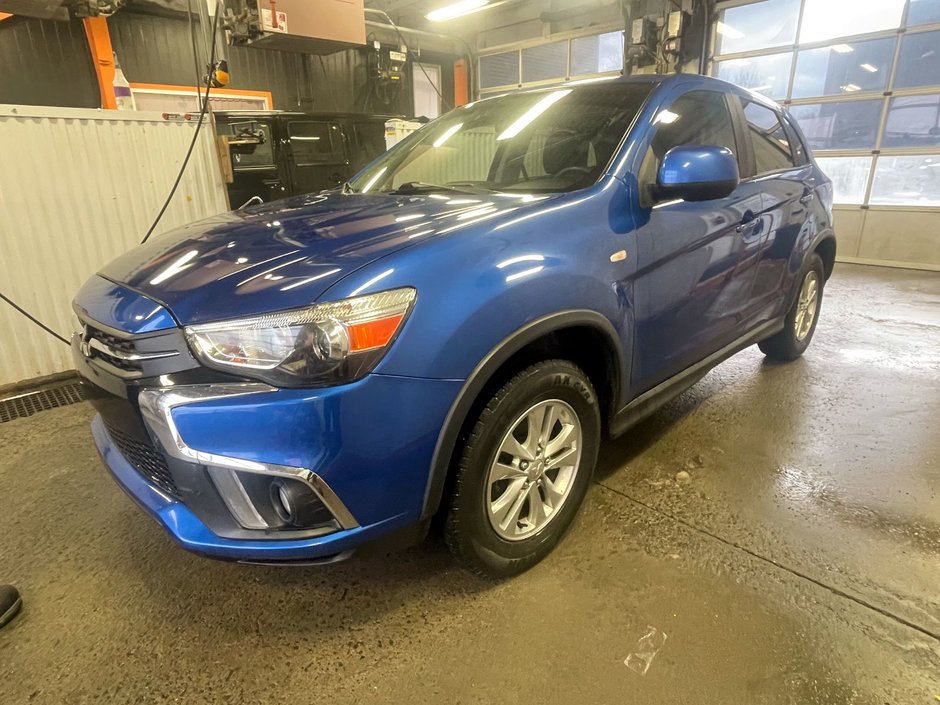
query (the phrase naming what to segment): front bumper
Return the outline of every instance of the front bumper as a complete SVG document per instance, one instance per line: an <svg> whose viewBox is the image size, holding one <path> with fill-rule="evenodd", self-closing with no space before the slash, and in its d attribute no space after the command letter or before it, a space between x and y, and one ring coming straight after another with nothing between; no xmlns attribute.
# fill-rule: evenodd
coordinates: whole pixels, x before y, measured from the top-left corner
<svg viewBox="0 0 940 705"><path fill-rule="evenodd" d="M370 375L354 384L322 389L279 389L253 383L152 386L125 386L125 398L115 398L114 390L96 403L101 413L93 423L93 433L100 455L120 486L145 509L186 549L212 557L250 562L320 562L344 558L355 546L418 522L435 441L460 382L415 379ZM310 486L330 514L332 520L307 531L255 527L235 510L245 489L236 482L219 482L230 474L289 477ZM140 459L128 452L131 442L121 434L136 432L138 441L145 436L166 461L170 484L142 471ZM123 416L123 432L117 425Z"/></svg>

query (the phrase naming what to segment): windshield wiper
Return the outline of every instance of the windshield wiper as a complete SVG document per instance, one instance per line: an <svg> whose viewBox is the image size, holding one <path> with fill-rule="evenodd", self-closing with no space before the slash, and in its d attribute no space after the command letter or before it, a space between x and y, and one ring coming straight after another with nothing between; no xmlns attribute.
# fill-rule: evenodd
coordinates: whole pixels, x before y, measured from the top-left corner
<svg viewBox="0 0 940 705"><path fill-rule="evenodd" d="M493 191L482 187L468 185L459 187L446 185L432 184L414 181L409 181L401 184L395 188L383 192L395 195L404 195L435 192L472 193L488 193Z"/></svg>

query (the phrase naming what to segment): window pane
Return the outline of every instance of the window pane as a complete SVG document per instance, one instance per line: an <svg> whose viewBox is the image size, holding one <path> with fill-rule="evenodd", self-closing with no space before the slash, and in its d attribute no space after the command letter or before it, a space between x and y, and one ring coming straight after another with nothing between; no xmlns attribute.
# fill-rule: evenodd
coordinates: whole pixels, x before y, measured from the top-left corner
<svg viewBox="0 0 940 705"><path fill-rule="evenodd" d="M880 156L877 163L870 201L871 204L894 205L940 206L940 154L926 156Z"/></svg>
<svg viewBox="0 0 940 705"><path fill-rule="evenodd" d="M865 100L791 106L790 113L799 124L812 150L839 149L874 149L883 103L882 99Z"/></svg>
<svg viewBox="0 0 940 705"><path fill-rule="evenodd" d="M896 97L891 100L882 143L882 147L925 147L940 146L940 94L921 96Z"/></svg>
<svg viewBox="0 0 940 705"><path fill-rule="evenodd" d="M264 142L255 146L251 152L247 151L250 147L231 148L233 167L236 170L258 167L274 166L274 159L272 145L270 124L255 123L257 131L261 132L264 137ZM241 131L251 131L252 123L247 121L242 125L216 122L218 135L237 136Z"/></svg>
<svg viewBox="0 0 940 705"><path fill-rule="evenodd" d="M940 22L940 0L911 0L909 9L907 23L909 27L918 24L922 24Z"/></svg>
<svg viewBox="0 0 940 705"><path fill-rule="evenodd" d="M568 41L540 45L522 50L522 83L559 78L565 78L567 70L567 61Z"/></svg>
<svg viewBox="0 0 940 705"><path fill-rule="evenodd" d="M768 48L790 44L795 42L800 0L765 0L757 3L727 9L721 12L720 19L717 26L716 55Z"/></svg>
<svg viewBox="0 0 940 705"><path fill-rule="evenodd" d="M623 66L623 31L617 31L604 34L578 38L571 40L571 61L570 72L572 76L610 71L620 71Z"/></svg>
<svg viewBox="0 0 940 705"><path fill-rule="evenodd" d="M859 0L806 0L800 36L800 43L816 42L851 35L898 28L906 0L878 0L870 2L859 2Z"/></svg>
<svg viewBox="0 0 940 705"><path fill-rule="evenodd" d="M787 52L771 55L722 61L717 64L717 76L722 79L765 95L774 99L780 99L785 98L793 53Z"/></svg>
<svg viewBox="0 0 940 705"><path fill-rule="evenodd" d="M776 113L768 108L753 102L745 101L744 110L755 158L756 173L760 174L794 166L794 161L790 144L785 130Z"/></svg>
<svg viewBox="0 0 940 705"><path fill-rule="evenodd" d="M851 43L802 51L798 53L792 93L792 98L824 96L861 91L884 91L894 52L895 37Z"/></svg>
<svg viewBox="0 0 940 705"><path fill-rule="evenodd" d="M863 204L864 197L872 161L871 157L824 157L816 159L817 164L832 181L834 190L834 202L840 204Z"/></svg>
<svg viewBox="0 0 940 705"><path fill-rule="evenodd" d="M902 42L894 84L894 88L914 87L918 86L940 84L940 31L907 34Z"/></svg>
<svg viewBox="0 0 940 705"><path fill-rule="evenodd" d="M337 131L337 127L324 122L290 122L289 129L292 153L296 164L300 166L321 163L329 163L335 159L332 133Z"/></svg>
<svg viewBox="0 0 940 705"><path fill-rule="evenodd" d="M480 70L480 87L484 89L498 86L515 85L519 84L519 53L515 51L481 57L479 62Z"/></svg>

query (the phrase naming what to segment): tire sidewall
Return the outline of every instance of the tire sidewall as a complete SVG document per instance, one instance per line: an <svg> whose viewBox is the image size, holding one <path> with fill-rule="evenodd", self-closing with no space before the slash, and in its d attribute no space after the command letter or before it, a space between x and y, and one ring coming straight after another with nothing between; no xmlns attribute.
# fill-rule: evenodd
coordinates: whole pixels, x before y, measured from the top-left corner
<svg viewBox="0 0 940 705"><path fill-rule="evenodd" d="M600 414L595 392L577 368L559 360L520 380L496 406L484 425L478 428L479 435L472 451L462 462L463 482L457 501L472 549L479 559L496 569L505 568L521 561L535 563L547 554L562 537L576 515L590 484L598 453L600 438ZM490 468L500 444L513 423L534 404L551 399L558 399L570 405L581 422L582 448L573 488L556 516L532 537L515 541L509 541L497 535L490 522L486 506L489 490L487 484Z"/></svg>

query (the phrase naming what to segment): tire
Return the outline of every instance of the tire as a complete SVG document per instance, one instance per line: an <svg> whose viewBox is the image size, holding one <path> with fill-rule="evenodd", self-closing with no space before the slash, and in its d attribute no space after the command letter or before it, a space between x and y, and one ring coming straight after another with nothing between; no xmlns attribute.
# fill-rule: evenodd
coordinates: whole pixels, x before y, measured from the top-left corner
<svg viewBox="0 0 940 705"><path fill-rule="evenodd" d="M818 254L812 254L807 262L807 266L799 280L797 294L790 309L786 314L784 328L777 334L758 343L759 348L769 359L783 362L792 361L800 357L810 344L818 322L821 309L825 279L823 263ZM806 315L812 316L807 326Z"/></svg>
<svg viewBox="0 0 940 705"><path fill-rule="evenodd" d="M517 374L497 392L482 411L462 448L457 467L455 487L449 501L444 534L449 550L465 568L483 577L506 578L526 571L548 555L569 528L585 496L593 474L600 441L601 422L597 396L589 379L577 366L565 360L548 360L534 365ZM527 432L536 425L542 412L541 427L552 426L539 434L539 445ZM506 473L505 479L492 479Z"/></svg>

